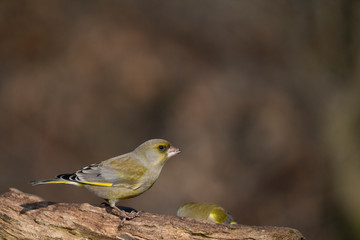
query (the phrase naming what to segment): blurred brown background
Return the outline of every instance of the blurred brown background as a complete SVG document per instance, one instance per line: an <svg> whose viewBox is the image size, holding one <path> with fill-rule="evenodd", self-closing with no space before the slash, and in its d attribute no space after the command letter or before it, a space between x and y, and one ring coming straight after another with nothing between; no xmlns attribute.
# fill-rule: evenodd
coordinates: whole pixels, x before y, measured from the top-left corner
<svg viewBox="0 0 360 240"><path fill-rule="evenodd" d="M254 225L276 225L298 228L308 239L360 239L360 233L360 13L360 2L355 0L313 1L264 1L185 0L109 1L9 1L0 2L0 157L2 165L0 172L0 191L5 192L10 186L38 195L49 201L84 202L98 204L103 201L83 189L65 185L31 186L29 180L49 178L61 173L72 172L85 166L132 150L141 143L151 138L165 138L181 149L183 153L167 162L159 179L152 189L137 198L121 201L120 204L141 210L164 214L175 214L177 207L186 202L193 201L218 203L230 212L239 223Z"/></svg>

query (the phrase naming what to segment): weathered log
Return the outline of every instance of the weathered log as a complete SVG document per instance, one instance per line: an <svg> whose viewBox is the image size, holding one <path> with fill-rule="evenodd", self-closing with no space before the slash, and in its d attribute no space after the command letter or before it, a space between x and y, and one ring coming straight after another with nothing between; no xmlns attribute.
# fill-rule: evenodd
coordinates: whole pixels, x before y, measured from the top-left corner
<svg viewBox="0 0 360 240"><path fill-rule="evenodd" d="M294 229L283 227L264 227L252 226L219 224L203 221L198 221L193 219L147 213L148 212L141 212L139 217L126 221L121 225L121 219L117 216L109 212L103 207L94 206L87 203L80 204L74 203L61 203L47 202L36 196L24 193L11 187L10 191L0 195L0 239L111 239L227 239L260 239L265 240L269 239L280 240L278 239L297 240L304 239L300 232Z"/></svg>

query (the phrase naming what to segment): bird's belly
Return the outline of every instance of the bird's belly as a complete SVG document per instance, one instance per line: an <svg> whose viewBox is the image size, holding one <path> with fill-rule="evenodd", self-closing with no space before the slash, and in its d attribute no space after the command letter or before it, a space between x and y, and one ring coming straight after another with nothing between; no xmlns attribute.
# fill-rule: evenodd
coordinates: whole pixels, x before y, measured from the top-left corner
<svg viewBox="0 0 360 240"><path fill-rule="evenodd" d="M131 198L137 196L147 190L147 188L139 187L141 188L135 189L120 187L109 187L99 186L85 185L85 187L96 195L102 198L107 199L122 199Z"/></svg>

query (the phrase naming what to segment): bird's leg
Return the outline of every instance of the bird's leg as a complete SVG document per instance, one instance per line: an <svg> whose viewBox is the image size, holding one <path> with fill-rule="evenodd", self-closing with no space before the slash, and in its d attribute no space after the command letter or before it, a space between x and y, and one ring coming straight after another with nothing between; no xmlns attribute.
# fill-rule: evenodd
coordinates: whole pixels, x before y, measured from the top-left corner
<svg viewBox="0 0 360 240"><path fill-rule="evenodd" d="M109 213L113 211L115 212L113 213L121 218L121 226L125 221L126 220L130 220L134 218L139 216L141 214L138 212L133 210L130 212L128 212L119 208L115 205L115 202L111 200L105 199L106 202L103 202L102 205L105 205L106 208Z"/></svg>

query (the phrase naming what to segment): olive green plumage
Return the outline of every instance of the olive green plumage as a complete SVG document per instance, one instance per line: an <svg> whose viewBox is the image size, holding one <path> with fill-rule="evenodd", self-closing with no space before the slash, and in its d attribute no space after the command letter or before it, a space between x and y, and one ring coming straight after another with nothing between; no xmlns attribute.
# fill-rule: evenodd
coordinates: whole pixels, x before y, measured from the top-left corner
<svg viewBox="0 0 360 240"><path fill-rule="evenodd" d="M177 216L182 217L187 217L202 220L207 220L213 222L218 223L237 224L234 220L231 215L230 215L220 206L216 204L208 203L196 203L193 202L185 204L178 208L177 212Z"/></svg>
<svg viewBox="0 0 360 240"><path fill-rule="evenodd" d="M108 200L111 207L114 207L117 201L121 199L131 198L139 195L149 189L155 182L158 178L161 171L167 159L180 153L179 149L171 145L168 141L161 139L151 139L142 144L133 151L86 167L72 174L60 174L56 178L32 182L33 185L44 184L54 184L59 183L72 184L78 186L83 186L98 196Z"/></svg>

